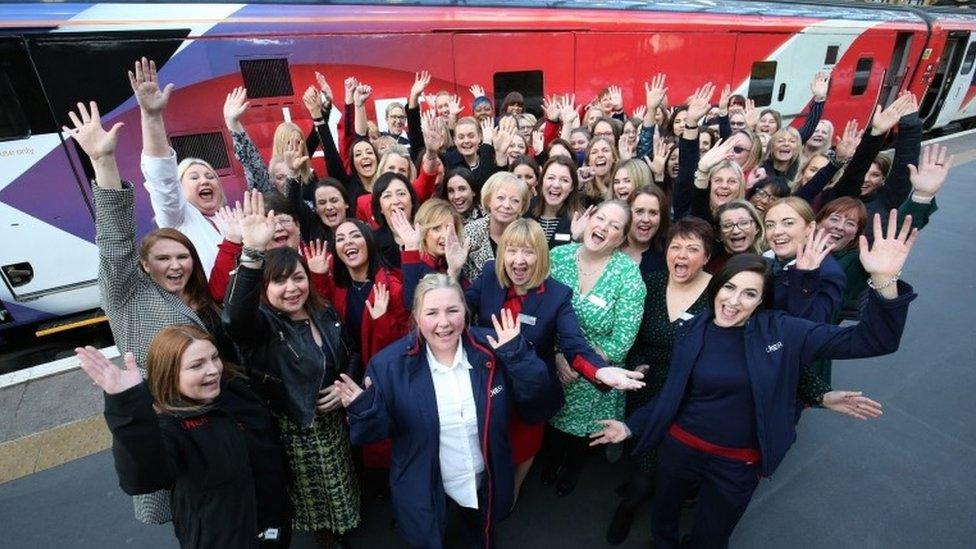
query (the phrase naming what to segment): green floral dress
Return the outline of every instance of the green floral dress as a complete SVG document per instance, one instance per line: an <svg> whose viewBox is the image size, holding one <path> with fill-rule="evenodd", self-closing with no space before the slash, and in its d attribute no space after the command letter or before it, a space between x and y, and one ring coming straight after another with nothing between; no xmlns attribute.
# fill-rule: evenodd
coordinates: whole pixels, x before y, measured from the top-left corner
<svg viewBox="0 0 976 549"><path fill-rule="evenodd" d="M581 244L572 243L551 249L551 276L573 290L572 304L584 335L590 345L601 350L612 365L622 365L637 333L641 319L646 290L637 264L621 252L615 251L598 280L589 293L580 293L576 254ZM565 388L566 404L552 419L551 424L557 429L576 436L584 436L600 429L597 419L623 419L625 397L618 389L602 392L581 377Z"/></svg>

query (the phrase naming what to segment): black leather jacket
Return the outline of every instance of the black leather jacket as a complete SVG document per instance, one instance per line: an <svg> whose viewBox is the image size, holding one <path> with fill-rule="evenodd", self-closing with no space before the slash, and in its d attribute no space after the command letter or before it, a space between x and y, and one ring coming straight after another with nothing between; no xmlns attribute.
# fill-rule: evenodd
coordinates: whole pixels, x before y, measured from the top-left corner
<svg viewBox="0 0 976 549"><path fill-rule="evenodd" d="M358 357L345 332L334 309L329 306L314 313L309 320L295 320L261 303L262 270L239 266L228 287L224 302L222 320L230 336L239 347L241 356L252 382L267 399L272 409L285 414L302 428L310 428L315 416L315 407L319 391L336 381L340 373L348 372L351 364L358 364ZM316 325L323 339L322 348L316 344L309 328L310 321Z"/></svg>

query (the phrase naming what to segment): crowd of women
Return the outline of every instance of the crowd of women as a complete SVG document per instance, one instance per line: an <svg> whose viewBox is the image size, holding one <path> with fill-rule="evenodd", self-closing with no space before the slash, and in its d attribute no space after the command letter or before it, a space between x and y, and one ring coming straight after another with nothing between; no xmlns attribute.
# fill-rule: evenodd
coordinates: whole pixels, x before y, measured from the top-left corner
<svg viewBox="0 0 976 549"><path fill-rule="evenodd" d="M141 58L128 75L141 111L142 172L159 228L136 242L133 185L122 178L113 155L123 124L104 129L96 104L78 104L65 131L78 142L94 166L100 289L124 366L118 369L92 348L77 349L82 367L103 390L120 486L134 497L137 518L150 523L172 522L182 547L288 547L293 531L314 532L324 547L345 547L367 499L388 493L398 534L410 547L492 546L495 525L512 512L533 464L542 483L568 498L598 444L632 471L605 534L612 545L625 540L638 507L653 499L653 535L657 547L724 547L761 478L774 472L792 443L801 411L818 406L861 419L880 416L882 406L858 392L832 390L829 360L883 355L896 350L914 292L898 278L917 234L927 222L952 161L943 147L921 149L917 99L908 93L870 115L868 125L824 119L829 75L817 74L803 128L798 131L752 101L705 83L677 107L670 103L664 74L645 83L646 101L627 114L620 89L611 85L586 104L567 94L546 97L537 119L517 92L497 104L475 85L471 105L449 92L429 93L430 74L417 73L405 104L390 103L384 133L366 116L371 87L351 76L343 82L341 103L321 73L302 96L313 129L307 136L291 121L279 124L267 163L241 121L249 106L245 88L230 90L222 111L249 189L239 201L227 199L216 171L204 159L178 158L168 142L163 116L173 87L159 85L154 63ZM697 501L694 526L681 541L679 515L687 500ZM328 173L315 173L309 158L321 148ZM326 125L333 108L343 112L337 137ZM839 326L853 310L861 322ZM892 140L894 157L878 154Z"/></svg>

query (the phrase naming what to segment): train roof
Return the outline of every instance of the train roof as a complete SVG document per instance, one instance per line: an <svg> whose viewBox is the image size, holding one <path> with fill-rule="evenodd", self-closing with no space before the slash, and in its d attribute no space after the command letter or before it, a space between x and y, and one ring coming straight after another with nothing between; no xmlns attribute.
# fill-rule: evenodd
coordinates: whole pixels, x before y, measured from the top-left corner
<svg viewBox="0 0 976 549"><path fill-rule="evenodd" d="M896 22L920 22L924 19L913 9L895 5L855 2L848 0L805 1L699 0L430 0L403 0L392 2L384 0L254 0L244 3L218 0L200 1L191 0L177 3L190 5L223 4L255 5L336 6L371 6L396 9L415 7L490 8L517 8L575 10L615 10L645 12L718 14L739 16L825 19ZM142 5L175 3L150 0L118 0L108 3L56 2L45 1L31 2L9 2L0 0L0 13L15 13L20 11L21 16L28 15L15 7L20 6L42 16L60 11L71 12L81 6Z"/></svg>

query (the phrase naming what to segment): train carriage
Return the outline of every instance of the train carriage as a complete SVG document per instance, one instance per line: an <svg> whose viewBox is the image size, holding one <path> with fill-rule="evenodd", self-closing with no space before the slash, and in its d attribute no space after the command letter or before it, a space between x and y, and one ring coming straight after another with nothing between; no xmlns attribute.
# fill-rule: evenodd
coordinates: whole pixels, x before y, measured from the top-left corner
<svg viewBox="0 0 976 549"><path fill-rule="evenodd" d="M678 103L705 80L724 85L782 113L794 125L801 124L811 97L809 82L817 71L827 69L833 76L824 117L839 123L853 117L865 124L876 102L886 104L905 88L923 97L922 112L928 130L976 117L973 86L976 58L976 15L841 3L830 4L688 0L636 2L574 0L548 3L524 0L483 2L416 1L404 6L366 0L358 2L207 4L116 3L112 4L50 3L0 4L0 213L0 329L58 319L98 308L97 261L87 159L59 130L76 100L98 100L106 122L128 124L117 152L121 173L136 184L139 235L155 227L139 170L139 112L124 74L141 55L157 60L161 81L177 85L165 121L178 157L200 156L214 165L231 199L239 197L244 187L243 169L234 159L221 109L225 94L235 86L247 86L252 106L242 121L267 160L276 124L289 119L307 130L311 123L299 98L320 70L338 91L345 77L353 74L374 87L369 113L382 123L382 107L390 100L404 100L416 70L430 70L434 79L429 89L459 93L470 106L469 85L481 84L497 102L513 89L523 93L530 109L538 107L544 94L573 92L584 103L610 82L622 87L627 108L643 103L643 83L653 72L667 72L671 103ZM312 159L318 173L325 172L321 159Z"/></svg>

